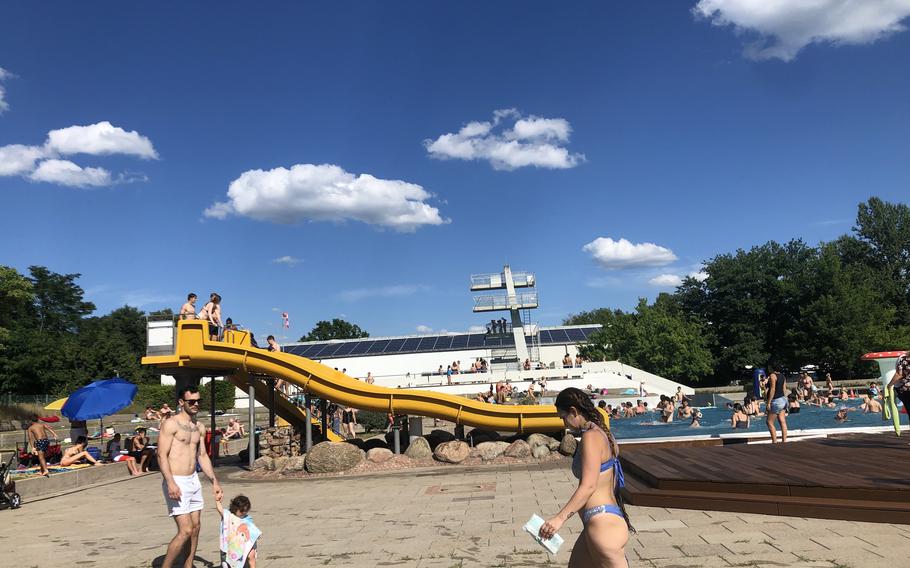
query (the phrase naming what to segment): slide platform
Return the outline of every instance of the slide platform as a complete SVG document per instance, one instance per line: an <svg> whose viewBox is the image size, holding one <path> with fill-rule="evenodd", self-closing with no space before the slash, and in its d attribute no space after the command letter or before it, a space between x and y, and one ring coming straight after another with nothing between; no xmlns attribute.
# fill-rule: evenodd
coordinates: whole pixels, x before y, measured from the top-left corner
<svg viewBox="0 0 910 568"><path fill-rule="evenodd" d="M277 377L296 385L314 396L359 409L390 413L433 417L469 426L499 431L528 432L550 432L564 430L563 421L558 417L555 406L526 406L494 405L453 395L405 389L394 389L367 384L312 360L285 353L251 347L249 333L245 331L228 331L223 341L211 341L208 335L207 322L195 320L177 321L177 330L173 354L147 356L142 358L142 364L159 367L165 372L169 369L195 370L208 375L215 373L227 376L250 373Z"/></svg>

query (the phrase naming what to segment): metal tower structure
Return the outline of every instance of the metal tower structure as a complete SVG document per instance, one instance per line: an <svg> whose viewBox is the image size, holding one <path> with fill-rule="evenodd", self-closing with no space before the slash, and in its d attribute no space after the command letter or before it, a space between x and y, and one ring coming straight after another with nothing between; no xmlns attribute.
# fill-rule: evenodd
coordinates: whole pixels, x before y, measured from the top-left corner
<svg viewBox="0 0 910 568"><path fill-rule="evenodd" d="M510 348L495 350L493 355L505 362L513 358L520 365L524 360L529 359L535 362L539 360L539 351L538 326L531 323L531 310L538 308L538 298L535 276L527 272L513 272L507 264L501 273L471 275L471 291L491 291L504 290L506 294L474 295L474 313L509 311L510 317L505 326L493 325L489 332L494 335L505 335L511 333L514 341L514 350ZM531 335L531 348L529 349L526 335ZM516 289L533 289L518 293Z"/></svg>

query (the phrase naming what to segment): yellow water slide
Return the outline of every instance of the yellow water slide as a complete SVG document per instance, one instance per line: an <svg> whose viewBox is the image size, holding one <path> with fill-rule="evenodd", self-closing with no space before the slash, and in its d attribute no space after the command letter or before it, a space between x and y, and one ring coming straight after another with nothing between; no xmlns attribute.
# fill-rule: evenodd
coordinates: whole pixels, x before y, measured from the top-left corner
<svg viewBox="0 0 910 568"><path fill-rule="evenodd" d="M529 432L558 431L565 427L558 417L554 406L511 406L490 404L443 393L411 389L394 389L367 384L307 358L251 347L248 331L227 332L223 341L210 341L206 322L195 320L178 321L174 353L169 355L144 356L142 363L166 370L178 368L203 372L242 376L249 373L277 377L296 385L314 396L359 409L439 418L459 424L499 431Z"/></svg>
<svg viewBox="0 0 910 568"><path fill-rule="evenodd" d="M274 397L275 407L275 414L289 423L301 427L306 424L306 414L304 410L277 392ZM255 379L251 381L248 373L235 373L228 377L234 386L245 391L251 382L254 387L255 400L266 407L270 407L268 387L265 382ZM340 441L344 439L329 429L326 434L327 439L331 441ZM321 431L323 425L313 417L310 422Z"/></svg>

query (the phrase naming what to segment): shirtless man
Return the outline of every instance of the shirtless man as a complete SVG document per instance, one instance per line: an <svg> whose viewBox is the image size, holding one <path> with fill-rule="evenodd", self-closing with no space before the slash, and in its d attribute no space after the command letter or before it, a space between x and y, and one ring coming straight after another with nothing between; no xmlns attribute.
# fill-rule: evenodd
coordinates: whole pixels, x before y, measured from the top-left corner
<svg viewBox="0 0 910 568"><path fill-rule="evenodd" d="M161 568L171 568L179 554L185 553L184 568L192 568L201 524L201 512L204 507L201 484L195 469L197 461L206 476L212 481L214 498L218 501L222 500L223 492L215 476L213 468L203 442L206 432L206 427L195 420L200 404L200 395L196 387L184 387L178 394L178 404L182 412L163 422L158 441L158 460L163 479L162 486L169 515L174 518L177 526L177 533L168 546Z"/></svg>
<svg viewBox="0 0 910 568"><path fill-rule="evenodd" d="M50 434L56 440L58 435L48 426L39 420L38 415L34 415L30 418L32 423L27 430L28 441L32 446L39 459L40 471L41 476L49 477L49 471L47 467L45 455L50 444L48 437Z"/></svg>
<svg viewBox="0 0 910 568"><path fill-rule="evenodd" d="M693 409L689 405L689 400L683 399L680 406L677 411L677 417L680 419L687 419L691 417L693 413Z"/></svg>
<svg viewBox="0 0 910 568"><path fill-rule="evenodd" d="M860 405L860 409L865 413L880 413L882 410L882 405L868 394L863 394L864 402Z"/></svg>
<svg viewBox="0 0 910 568"><path fill-rule="evenodd" d="M197 318L195 308L195 304L197 300L197 296L194 292L187 295L187 302L182 306L180 311L179 316L181 320L191 320Z"/></svg>

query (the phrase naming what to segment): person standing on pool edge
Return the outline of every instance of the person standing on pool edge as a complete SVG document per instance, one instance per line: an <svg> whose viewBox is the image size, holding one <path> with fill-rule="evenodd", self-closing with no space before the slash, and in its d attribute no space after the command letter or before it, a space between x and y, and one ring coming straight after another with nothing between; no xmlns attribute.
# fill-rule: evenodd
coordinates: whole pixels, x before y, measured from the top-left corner
<svg viewBox="0 0 910 568"><path fill-rule="evenodd" d="M570 387L561 391L555 401L558 414L567 428L581 432L581 441L576 450L572 465L573 474L579 479L579 485L567 503L558 514L545 522L540 529L539 537L549 539L562 527L566 520L576 513L580 513L584 527L573 548L568 567L595 566L613 568L629 568L624 549L633 529L624 508L620 492L624 484L624 480L618 456L618 446L610 433L606 430L603 420L587 394L579 389Z"/></svg>
<svg viewBox="0 0 910 568"><path fill-rule="evenodd" d="M200 482L195 469L197 462L205 474L212 482L214 498L218 501L222 500L223 492L215 476L213 468L203 442L206 432L206 427L196 421L201 397L196 387L190 386L179 389L178 404L182 411L171 418L163 421L158 440L158 462L163 477L162 486L169 515L174 518L178 532L169 545L161 568L171 568L179 554L186 553L184 568L192 568L198 541L202 510L204 506Z"/></svg>
<svg viewBox="0 0 910 568"><path fill-rule="evenodd" d="M786 380L784 376L778 372L775 366L769 365L767 369L768 373L768 385L766 393L766 402L767 424L771 437L771 443L777 443L777 437L774 422L778 421L780 426L782 443L787 442L787 437L786 410L788 406L788 401L786 389Z"/></svg>
<svg viewBox="0 0 910 568"><path fill-rule="evenodd" d="M887 387L894 387L893 393L903 404L906 411L910 414L910 352L908 352L898 358L895 365L895 372Z"/></svg>

